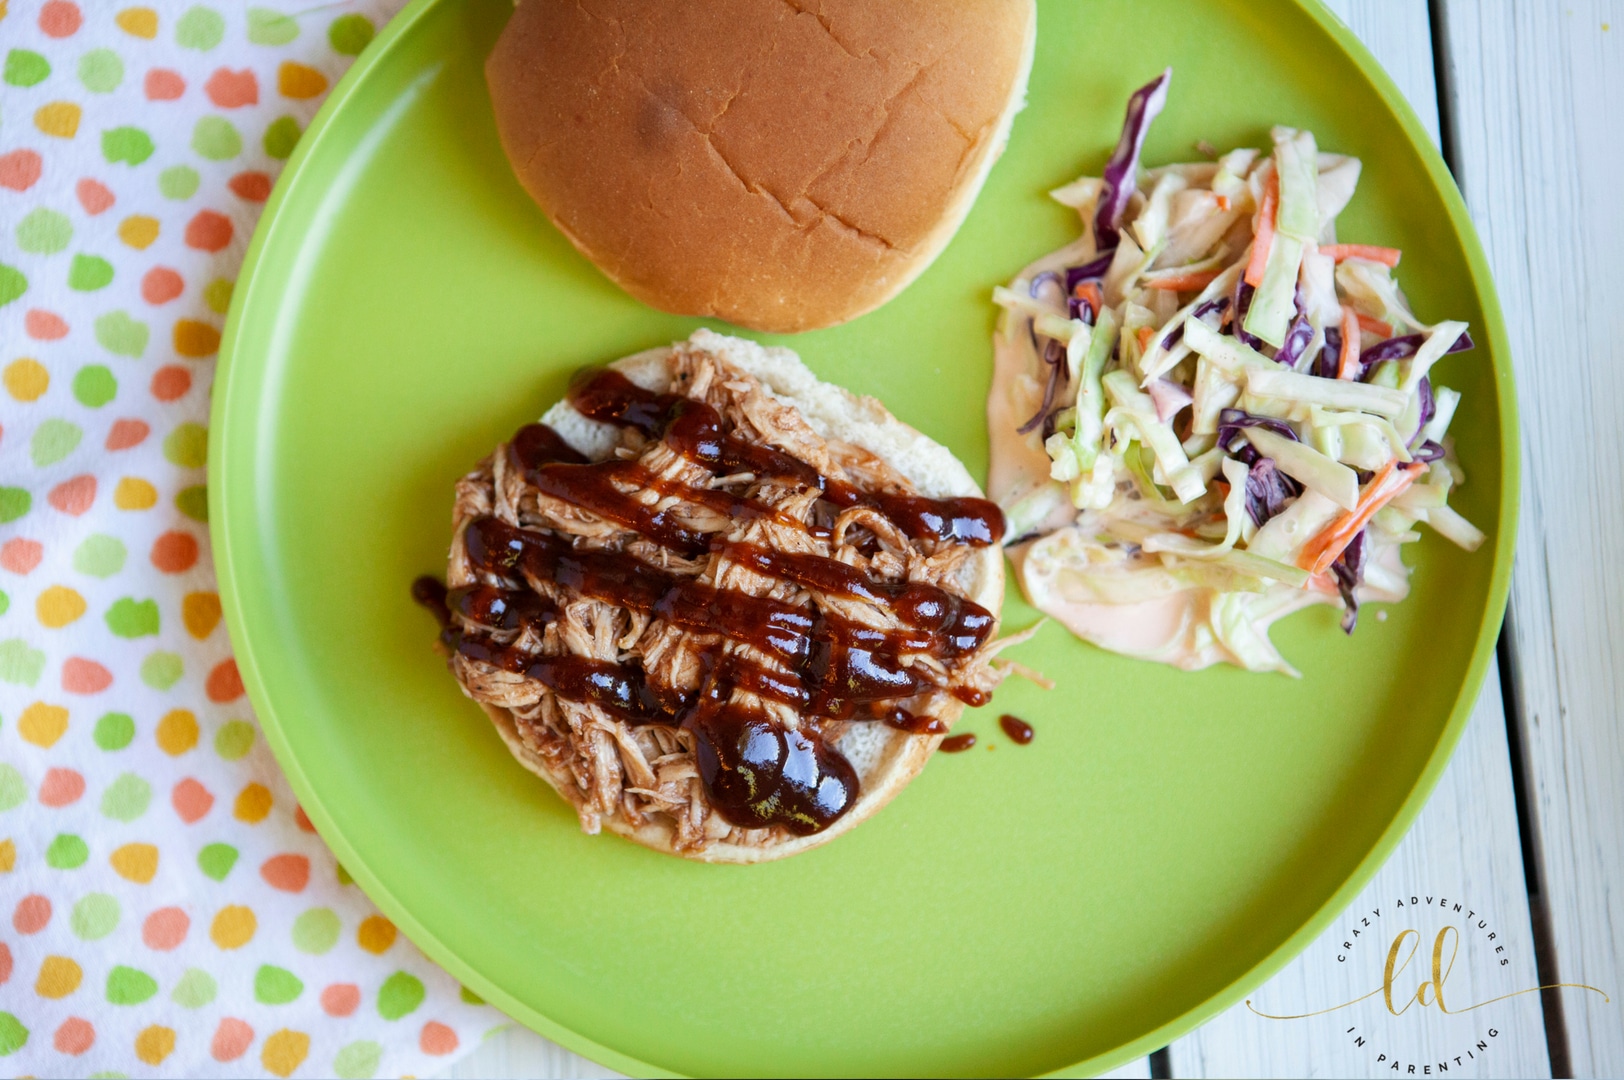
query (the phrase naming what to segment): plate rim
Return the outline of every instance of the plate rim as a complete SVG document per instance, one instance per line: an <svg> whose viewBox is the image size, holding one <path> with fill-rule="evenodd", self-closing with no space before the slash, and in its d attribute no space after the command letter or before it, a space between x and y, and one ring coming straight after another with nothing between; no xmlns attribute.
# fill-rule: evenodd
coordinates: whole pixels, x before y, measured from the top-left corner
<svg viewBox="0 0 1624 1080"><path fill-rule="evenodd" d="M1397 120L1447 210L1449 224L1465 256L1470 283L1482 308L1491 357L1501 440L1500 505L1487 600L1464 679L1433 751L1391 821L1342 884L1289 936L1229 984L1163 1025L1101 1054L1054 1070L1047 1076L1084 1076L1105 1072L1164 1047L1229 1008L1284 967L1331 925L1372 879L1410 829L1445 770L1479 696L1495 647L1508 599L1520 506L1522 439L1509 342L1487 258L1463 198L1443 158L1392 78L1350 29L1320 0L1282 0L1309 16L1355 66ZM257 458L249 453L240 465L230 451L225 433L234 397L246 392L235 357L243 314L254 292L256 269L277 228L282 203L325 138L335 115L425 16L450 0L411 0L380 32L337 83L308 126L274 186L244 255L218 351L209 422L209 530L224 617L238 670L264 736L301 805L322 839L368 896L432 961L512 1018L563 1047L625 1074L671 1077L683 1075L591 1039L524 1003L460 958L382 883L362 854L341 831L295 757L260 676L243 616L227 506L226 481L233 471L247 470L250 481Z"/></svg>

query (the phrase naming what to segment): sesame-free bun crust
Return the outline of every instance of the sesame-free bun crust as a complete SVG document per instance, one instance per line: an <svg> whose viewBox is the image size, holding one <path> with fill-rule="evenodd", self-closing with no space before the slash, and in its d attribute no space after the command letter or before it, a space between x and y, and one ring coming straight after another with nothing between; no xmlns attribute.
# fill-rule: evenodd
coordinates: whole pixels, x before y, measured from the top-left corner
<svg viewBox="0 0 1624 1080"><path fill-rule="evenodd" d="M1034 0L522 0L485 65L500 138L521 183L575 246L629 293L664 311L712 317L769 332L794 332L842 323L886 303L928 266L956 231L1003 146L1024 94L1035 38Z"/></svg>
<svg viewBox="0 0 1624 1080"><path fill-rule="evenodd" d="M756 377L778 398L796 406L818 435L857 446L879 455L929 497L980 496L981 490L954 454L891 415L878 401L818 380L793 352L700 330L690 342ZM763 846L717 841L698 851L677 848L674 828L651 816L640 828L618 813L603 816L603 827L653 849L706 862L753 863L786 857L830 841L861 823L888 803L921 770L944 736L912 735L878 722L851 724L836 746L857 771L861 793L851 809L826 830L804 837L792 837ZM955 586L995 616L1001 609L1004 587L1004 558L997 545L977 550L963 565ZM480 703L515 758L573 804L583 797L571 777L550 767L545 759L526 746L508 709ZM616 441L615 430L581 416L565 402L558 403L542 419L574 447L594 459L606 456ZM638 385L661 392L670 388L669 347L639 353L609 365ZM931 714L951 726L963 712L963 704L946 696Z"/></svg>

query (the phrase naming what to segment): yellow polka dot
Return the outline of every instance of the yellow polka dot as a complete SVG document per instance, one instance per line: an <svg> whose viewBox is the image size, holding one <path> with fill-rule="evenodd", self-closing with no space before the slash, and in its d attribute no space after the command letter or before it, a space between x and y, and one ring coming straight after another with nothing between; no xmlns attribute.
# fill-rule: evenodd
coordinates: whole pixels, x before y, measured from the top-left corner
<svg viewBox="0 0 1624 1080"><path fill-rule="evenodd" d="M128 245L139 250L147 247L159 236L159 221L151 216L137 214L129 216L122 221L118 229L118 234L121 240Z"/></svg>
<svg viewBox="0 0 1624 1080"><path fill-rule="evenodd" d="M114 503L121 510L142 510L150 508L157 503L157 492L153 485L142 479L131 477L124 477L118 483L114 492Z"/></svg>
<svg viewBox="0 0 1624 1080"><path fill-rule="evenodd" d="M0 842L0 872L9 873L14 868L16 859L16 849L14 841L9 838Z"/></svg>
<svg viewBox="0 0 1624 1080"><path fill-rule="evenodd" d="M261 1055L262 1063L267 1070L280 1077L288 1077L304 1062L309 1050L310 1038L307 1034L282 1028L268 1037Z"/></svg>
<svg viewBox="0 0 1624 1080"><path fill-rule="evenodd" d="M132 843L121 846L111 854L109 861L115 871L127 880L140 884L149 883L156 874L159 860L159 851L154 845L143 843Z"/></svg>
<svg viewBox="0 0 1624 1080"><path fill-rule="evenodd" d="M173 1029L159 1025L151 1025L140 1032L135 1041L135 1049L138 1057L146 1064L156 1066L162 1063L174 1049L176 1042L176 1034Z"/></svg>
<svg viewBox="0 0 1624 1080"><path fill-rule="evenodd" d="M48 628L56 629L66 626L80 618L86 610L86 601L77 591L64 586L51 586L42 592L36 600L36 612L40 623Z"/></svg>
<svg viewBox="0 0 1624 1080"><path fill-rule="evenodd" d="M49 999L59 999L67 996L77 990L82 981L83 973L81 967L73 960L64 956L51 955L44 958L35 986L36 994Z"/></svg>
<svg viewBox="0 0 1624 1080"><path fill-rule="evenodd" d="M118 12L114 19L117 25L131 35L150 40L155 37L158 29L158 15L153 9L145 7L131 7Z"/></svg>
<svg viewBox="0 0 1624 1080"><path fill-rule="evenodd" d="M284 96L297 99L308 99L319 95L327 88L327 80L320 72L308 66L288 61L282 64L278 71L278 90Z"/></svg>
<svg viewBox="0 0 1624 1080"><path fill-rule="evenodd" d="M182 607L183 621L190 635L200 640L207 638L218 624L221 616L221 604L217 593L210 592L198 592L188 594L183 598Z"/></svg>
<svg viewBox="0 0 1624 1080"><path fill-rule="evenodd" d="M253 937L257 929L257 920L251 908L239 905L228 905L218 912L211 925L210 937L220 949L237 949L248 943Z"/></svg>
<svg viewBox="0 0 1624 1080"><path fill-rule="evenodd" d="M25 708L18 720L18 730L24 740L42 748L49 748L57 742L67 729L69 712L63 707L36 702Z"/></svg>
<svg viewBox="0 0 1624 1080"><path fill-rule="evenodd" d="M365 950L374 954L381 954L389 949L396 939L397 933L396 927L385 917L375 914L363 920L358 929L357 936L358 944Z"/></svg>
<svg viewBox="0 0 1624 1080"><path fill-rule="evenodd" d="M251 783L245 786L235 801L233 814L237 819L250 824L256 824L261 821L269 814L273 801L271 793L262 784Z"/></svg>
<svg viewBox="0 0 1624 1080"><path fill-rule="evenodd" d="M197 359L206 358L218 351L221 336L219 330L212 325L197 320L181 319L176 322L173 329L173 342L175 350L181 356Z"/></svg>
<svg viewBox="0 0 1624 1080"><path fill-rule="evenodd" d="M34 402L45 393L49 385L49 373L37 360L30 358L20 358L6 367L3 378L5 387L14 399L23 402Z"/></svg>
<svg viewBox="0 0 1624 1080"><path fill-rule="evenodd" d="M179 756L195 747L199 737L199 727L197 719L191 711L184 709L174 709L163 716L156 727L156 739L160 748L172 756Z"/></svg>
<svg viewBox="0 0 1624 1080"><path fill-rule="evenodd" d="M45 135L63 138L73 138L77 131L81 117L81 110L78 105L68 102L52 102L41 107L34 113L34 122L37 129Z"/></svg>

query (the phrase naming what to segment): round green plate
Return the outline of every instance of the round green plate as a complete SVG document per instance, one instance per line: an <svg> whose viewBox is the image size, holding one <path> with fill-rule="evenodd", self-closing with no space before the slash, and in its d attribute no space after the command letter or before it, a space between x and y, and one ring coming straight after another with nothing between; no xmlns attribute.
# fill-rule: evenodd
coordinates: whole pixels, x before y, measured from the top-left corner
<svg viewBox="0 0 1624 1080"><path fill-rule="evenodd" d="M1354 895L1405 831L1445 764L1492 658L1512 558L1517 446L1509 355L1486 265L1455 186L1396 89L1354 39L1320 8L1281 0L1104 0L1044 4L1028 105L972 214L938 262L896 301L856 322L789 341L821 376L878 399L984 472L993 285L1076 234L1075 218L1043 192L1104 164L1131 90L1171 63L1171 99L1148 139L1146 163L1192 159L1195 143L1264 146L1272 123L1313 128L1321 146L1361 156L1366 170L1341 235L1406 249L1399 277L1423 319L1468 319L1480 347L1442 363L1437 376L1466 395L1454 432L1469 479L1456 503L1490 538L1473 556L1430 534L1409 553L1418 566L1413 597L1345 638L1330 607L1299 613L1274 632L1302 680L1218 668L1193 675L1105 654L1049 625L1012 655L1058 682L1050 692L1016 679L961 724L981 737L973 752L939 758L882 814L833 844L778 864L704 866L580 832L571 809L512 759L431 650L435 626L407 597L416 574L444 571L453 480L562 393L572 370L687 335L698 322L650 311L611 285L549 225L514 180L495 136L481 65L512 7L509 0L418 0L370 47L303 137L251 245L226 333L214 403L210 511L222 592L240 667L268 738L303 805L346 867L417 944L475 991L543 1034L622 1071L699 1074L1094 1073L1156 1048L1239 999L1315 936ZM1029 719L1037 740L1018 747L996 731L1003 711ZM1037 617L1010 587L1005 625L1023 628Z"/></svg>

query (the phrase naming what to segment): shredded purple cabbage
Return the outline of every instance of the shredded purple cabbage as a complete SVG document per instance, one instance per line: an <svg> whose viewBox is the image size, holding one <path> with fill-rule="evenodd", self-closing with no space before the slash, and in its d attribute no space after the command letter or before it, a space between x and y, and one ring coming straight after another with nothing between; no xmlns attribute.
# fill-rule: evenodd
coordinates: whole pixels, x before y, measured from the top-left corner
<svg viewBox="0 0 1624 1080"><path fill-rule="evenodd" d="M1274 357L1275 361L1289 368L1293 367L1313 338L1314 328L1304 313L1299 312L1288 328L1282 345Z"/></svg>
<svg viewBox="0 0 1624 1080"><path fill-rule="evenodd" d="M1436 414L1436 403L1429 377L1423 377L1420 381L1417 388L1420 409L1419 413L1418 432L1430 422Z"/></svg>
<svg viewBox="0 0 1624 1080"><path fill-rule="evenodd" d="M1373 346L1362 354L1361 359L1368 367L1386 361L1402 359L1415 355L1426 339L1426 335L1417 333L1389 338ZM1475 344L1468 332L1462 331L1460 337L1446 350L1446 354L1462 352L1474 348Z"/></svg>
<svg viewBox="0 0 1624 1080"><path fill-rule="evenodd" d="M1249 347L1260 351L1266 346L1262 340L1244 331L1244 322L1255 295L1255 288L1246 282L1243 276L1238 278L1233 304L1233 330L1236 337Z"/></svg>
<svg viewBox="0 0 1624 1080"><path fill-rule="evenodd" d="M1300 495L1303 489L1297 481L1278 469L1273 459L1257 455L1255 449L1248 446L1256 460L1250 464L1246 485L1245 503L1248 514L1256 525L1260 527L1283 510L1291 500Z"/></svg>
<svg viewBox="0 0 1624 1080"><path fill-rule="evenodd" d="M1342 345L1342 335L1339 327L1327 327L1324 331L1324 344L1311 373L1317 376L1336 379Z"/></svg>
<svg viewBox="0 0 1624 1080"><path fill-rule="evenodd" d="M1218 313L1221 317L1230 305L1230 297L1217 297L1198 305L1187 318L1192 319L1204 319L1208 314ZM1170 350L1182 340L1186 320L1181 322L1162 339L1163 350ZM1219 328L1223 324L1220 317Z"/></svg>
<svg viewBox="0 0 1624 1080"><path fill-rule="evenodd" d="M1437 442L1430 439L1422 440L1420 445L1411 451L1413 461L1429 464L1442 459L1445 455L1444 448Z"/></svg>
<svg viewBox="0 0 1624 1080"><path fill-rule="evenodd" d="M1116 248L1114 244L1088 263L1075 267L1068 268L1065 273L1065 283L1068 294L1072 292L1079 283L1088 280L1101 280L1110 267L1115 255Z"/></svg>
<svg viewBox="0 0 1624 1080"><path fill-rule="evenodd" d="M1060 382L1066 373L1065 348L1055 339L1045 338L1040 355L1048 370L1043 399L1036 413L1016 430L1018 434L1024 435L1046 423L1057 394Z"/></svg>
<svg viewBox="0 0 1624 1080"><path fill-rule="evenodd" d="M1255 416L1238 409L1228 408L1220 411L1217 440L1217 445L1231 456L1250 464L1250 460L1243 456L1246 451L1256 454L1255 449L1240 437L1243 429L1250 427L1262 428L1294 441L1301 441L1295 430L1285 421L1276 418Z"/></svg>
<svg viewBox="0 0 1624 1080"><path fill-rule="evenodd" d="M1097 204L1094 228L1096 245L1101 249L1115 246L1118 240L1120 225L1136 187L1139 158L1149 126L1165 105L1172 68L1167 68L1154 80L1134 92L1128 103L1123 130L1118 144L1103 173L1104 186Z"/></svg>
<svg viewBox="0 0 1624 1080"><path fill-rule="evenodd" d="M1346 634L1351 635L1357 625L1359 604L1354 591L1362 581L1366 563L1367 551L1365 530L1361 529L1350 542L1331 567L1345 610L1340 624Z"/></svg>

